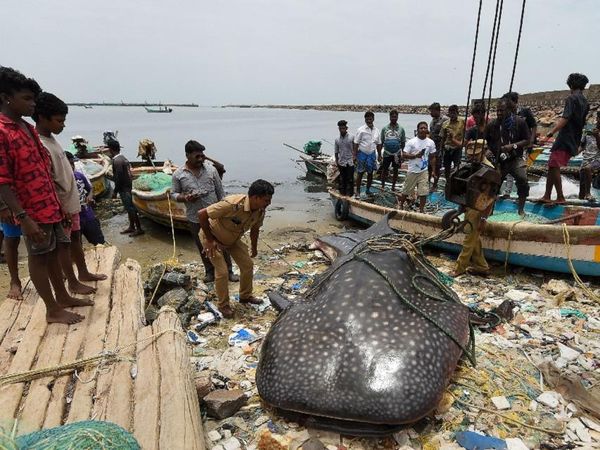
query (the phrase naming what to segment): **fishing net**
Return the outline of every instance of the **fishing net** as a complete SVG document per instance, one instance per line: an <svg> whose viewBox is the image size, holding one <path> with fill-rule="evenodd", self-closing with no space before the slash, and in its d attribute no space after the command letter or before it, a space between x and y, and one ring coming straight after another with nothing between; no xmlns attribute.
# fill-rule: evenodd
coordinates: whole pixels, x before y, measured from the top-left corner
<svg viewBox="0 0 600 450"><path fill-rule="evenodd" d="M304 148L304 152L309 155L314 156L321 154L321 145L322 145L321 141L315 141L311 140L306 143L303 148Z"/></svg>
<svg viewBox="0 0 600 450"><path fill-rule="evenodd" d="M492 215L488 217L487 222L519 222L521 221L539 224L542 224L548 222L548 218L535 214L530 213L526 213L524 217L515 212L500 212Z"/></svg>
<svg viewBox="0 0 600 450"><path fill-rule="evenodd" d="M91 160L80 159L76 164L76 167L80 163L83 170L88 177L91 177L99 173L103 170L103 166L100 164Z"/></svg>
<svg viewBox="0 0 600 450"><path fill-rule="evenodd" d="M162 192L170 188L172 183L172 176L162 172L158 172L153 174L143 174L133 181L133 188L137 190L143 191Z"/></svg>
<svg viewBox="0 0 600 450"><path fill-rule="evenodd" d="M11 450L77 450L81 449L92 450L137 450L141 448L132 434L116 424L100 421L82 421L74 423L31 433L13 439L5 430L0 429L0 448Z"/></svg>

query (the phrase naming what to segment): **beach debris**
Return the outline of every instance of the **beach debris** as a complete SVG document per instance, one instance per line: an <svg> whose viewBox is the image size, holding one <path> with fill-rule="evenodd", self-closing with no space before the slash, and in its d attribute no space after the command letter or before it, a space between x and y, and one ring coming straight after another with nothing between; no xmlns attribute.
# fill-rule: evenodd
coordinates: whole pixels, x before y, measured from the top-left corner
<svg viewBox="0 0 600 450"><path fill-rule="evenodd" d="M210 441L209 449L225 450L224 442L231 438L236 438L242 448L256 450L263 435L263 449L300 449L315 444L319 449L364 450L379 448L454 450L461 448L453 436L458 432L473 432L504 441L507 449L523 450L529 448L559 449L573 447L594 448L600 444L600 367L600 320L597 316L597 306L568 278L560 279L543 272L530 273L511 266L507 272L497 265L488 279L466 275L458 278L451 285L463 303L487 314L511 311L512 318L505 317L496 325L475 331L477 343L477 366L473 368L462 360L432 416L384 438L342 437L335 433L317 435L303 424L279 416L260 401L256 385L256 369L262 341L277 317L268 301L256 308L234 304L240 319L234 332L230 321L220 321L216 306L211 301L212 289L201 283L202 267L200 261L167 268L166 273L190 275L192 281L182 308L193 298L201 305L189 304L198 311L191 318L189 328L206 342L191 344L192 354L190 360L199 400L216 390L241 390L247 400L232 416L222 419L204 414L203 420L207 435L215 430L221 438ZM315 283L315 278L329 268L321 253L309 248L309 241L315 233L314 229L295 241L287 241L284 233L276 234L282 242L270 242L278 254L261 252L256 260L255 295L261 297L267 289L284 291L289 302L297 302ZM455 256L428 251L429 259L440 271L449 272L453 267ZM247 328L260 339L255 342L229 346L229 336ZM147 279L145 294L148 302L162 275L164 265L157 264L153 284ZM147 316L152 316L158 299L168 292L161 281ZM507 399L509 409L498 409L492 398ZM550 403L554 408L535 399L547 392L552 392ZM586 283L593 292L600 293L598 283ZM556 297L571 290L578 294ZM296 262L304 263L302 268L293 267Z"/></svg>
<svg viewBox="0 0 600 450"><path fill-rule="evenodd" d="M204 375L196 376L194 380L196 390L199 400L201 400L207 395L208 395L213 388L213 384L209 375L205 374Z"/></svg>
<svg viewBox="0 0 600 450"><path fill-rule="evenodd" d="M503 410L510 409L511 405L507 398L503 396L499 396L495 397L492 397L491 400L495 407L499 410Z"/></svg>
<svg viewBox="0 0 600 450"><path fill-rule="evenodd" d="M455 434L456 441L464 448L468 450L492 449L499 450L504 450L508 448L505 440L483 434L470 431L462 431Z"/></svg>
<svg viewBox="0 0 600 450"><path fill-rule="evenodd" d="M241 408L246 403L247 399L243 391L238 389L230 390L219 389L211 392L204 397L203 401L208 415L219 419L223 419L231 416Z"/></svg>
<svg viewBox="0 0 600 450"><path fill-rule="evenodd" d="M257 341L258 337L254 331L248 328L240 328L233 333L229 335L228 340L229 345L234 346L243 347L250 343Z"/></svg>

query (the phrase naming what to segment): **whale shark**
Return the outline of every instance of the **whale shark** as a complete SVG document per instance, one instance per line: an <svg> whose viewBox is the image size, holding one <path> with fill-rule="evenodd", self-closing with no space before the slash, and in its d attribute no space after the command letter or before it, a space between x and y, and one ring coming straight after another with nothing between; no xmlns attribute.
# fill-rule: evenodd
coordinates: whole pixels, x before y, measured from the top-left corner
<svg viewBox="0 0 600 450"><path fill-rule="evenodd" d="M303 298L290 300L278 292L268 293L270 301L280 312L264 339L257 369L256 380L259 396L279 413L298 421L302 419L314 426L357 435L384 435L427 416L439 403L460 358L472 342L469 323L469 311L452 290L440 281L440 275L407 236L397 233L388 226L389 215L368 229L319 238L316 245L333 259L331 267L316 279Z"/></svg>

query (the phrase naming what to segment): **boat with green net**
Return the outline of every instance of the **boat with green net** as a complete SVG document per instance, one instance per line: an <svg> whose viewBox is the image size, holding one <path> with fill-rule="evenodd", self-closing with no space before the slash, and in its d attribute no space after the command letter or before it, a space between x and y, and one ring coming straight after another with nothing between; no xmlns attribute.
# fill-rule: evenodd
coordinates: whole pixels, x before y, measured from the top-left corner
<svg viewBox="0 0 600 450"><path fill-rule="evenodd" d="M547 206L528 201L525 206L525 217L518 216L516 203L509 199L496 201L493 215L489 217L481 236L485 256L489 260L541 270L566 273L576 271L579 275L600 276L600 208L582 206L574 204ZM423 237L433 236L442 231L442 215L457 206L445 200L444 195L439 192L430 193L425 213L397 209L395 192L379 190L374 184L372 196L359 199L343 196L333 189L329 192L337 217L341 219L350 219L365 225L376 223L387 213L395 211L396 215L389 221L392 228ZM434 242L432 246L453 253L460 253L465 234L459 232L442 241Z"/></svg>
<svg viewBox="0 0 600 450"><path fill-rule="evenodd" d="M132 198L134 204L140 213L150 219L164 226L171 227L171 218L172 216L174 229L188 230L188 222L186 216L185 205L170 198L170 194L172 175L161 171L153 173L141 173L133 180Z"/></svg>

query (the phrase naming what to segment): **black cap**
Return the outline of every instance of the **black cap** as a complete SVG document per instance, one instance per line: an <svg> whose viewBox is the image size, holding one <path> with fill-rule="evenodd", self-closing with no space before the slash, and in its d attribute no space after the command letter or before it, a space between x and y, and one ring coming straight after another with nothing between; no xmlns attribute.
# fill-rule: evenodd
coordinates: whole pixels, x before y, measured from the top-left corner
<svg viewBox="0 0 600 450"><path fill-rule="evenodd" d="M112 140L108 140L108 141L106 144L109 149L115 151L120 151L121 149L120 144L117 140L111 139Z"/></svg>

